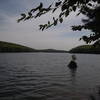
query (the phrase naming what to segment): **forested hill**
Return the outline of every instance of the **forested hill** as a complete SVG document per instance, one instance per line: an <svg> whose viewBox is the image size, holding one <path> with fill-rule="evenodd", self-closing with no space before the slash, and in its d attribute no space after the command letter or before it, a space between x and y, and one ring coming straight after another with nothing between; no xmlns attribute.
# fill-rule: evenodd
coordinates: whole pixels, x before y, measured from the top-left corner
<svg viewBox="0 0 100 100"><path fill-rule="evenodd" d="M41 52L54 53L52 52L57 53L67 53L67 51L63 50L47 49L39 50L28 47L21 45L13 43L6 42L2 41L0 41L0 52Z"/></svg>
<svg viewBox="0 0 100 100"><path fill-rule="evenodd" d="M0 52L32 52L37 50L24 46L18 44L12 43L1 41L0 42Z"/></svg>
<svg viewBox="0 0 100 100"><path fill-rule="evenodd" d="M100 54L100 44L99 46L87 45L81 45L83 46L79 46L74 48L69 51L71 53L82 53L95 54Z"/></svg>

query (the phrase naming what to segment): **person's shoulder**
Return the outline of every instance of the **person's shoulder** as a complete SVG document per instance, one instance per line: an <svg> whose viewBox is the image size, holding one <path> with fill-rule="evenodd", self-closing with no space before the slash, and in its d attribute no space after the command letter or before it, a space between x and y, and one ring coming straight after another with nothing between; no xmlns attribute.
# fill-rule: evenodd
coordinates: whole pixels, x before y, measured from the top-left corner
<svg viewBox="0 0 100 100"><path fill-rule="evenodd" d="M77 63L74 61L72 59L68 65L69 68L77 68Z"/></svg>

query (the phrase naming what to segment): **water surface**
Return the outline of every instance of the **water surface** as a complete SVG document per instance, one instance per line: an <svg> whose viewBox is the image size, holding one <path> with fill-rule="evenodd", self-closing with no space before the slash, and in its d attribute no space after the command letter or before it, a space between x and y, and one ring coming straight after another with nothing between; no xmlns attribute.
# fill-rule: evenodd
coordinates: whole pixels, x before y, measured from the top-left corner
<svg viewBox="0 0 100 100"><path fill-rule="evenodd" d="M83 100L85 97L85 100L87 100L88 96L95 90L96 86L97 88L100 84L100 55L80 54L76 54L77 58L77 63L78 67L76 71L76 72L71 71L67 66L70 60L70 58L71 54L63 53L0 53L0 100L77 100Z"/></svg>

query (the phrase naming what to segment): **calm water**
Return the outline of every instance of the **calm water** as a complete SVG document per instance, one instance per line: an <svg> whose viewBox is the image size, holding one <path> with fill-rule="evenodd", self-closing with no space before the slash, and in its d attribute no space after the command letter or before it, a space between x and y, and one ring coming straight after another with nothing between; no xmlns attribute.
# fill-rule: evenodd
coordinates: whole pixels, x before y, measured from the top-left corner
<svg viewBox="0 0 100 100"><path fill-rule="evenodd" d="M77 63L78 67L76 71L77 72L72 72L67 66L70 60L70 56L72 55L65 53L5 53L1 53L0 56L0 100L88 100L85 98L88 98L88 95L95 91L95 90L100 84L100 55L78 54L76 54L77 58Z"/></svg>

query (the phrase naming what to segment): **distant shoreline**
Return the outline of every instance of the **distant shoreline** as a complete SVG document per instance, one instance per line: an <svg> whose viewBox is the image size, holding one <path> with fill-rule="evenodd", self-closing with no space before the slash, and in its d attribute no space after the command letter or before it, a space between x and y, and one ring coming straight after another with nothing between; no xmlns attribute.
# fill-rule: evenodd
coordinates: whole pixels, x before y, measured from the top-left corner
<svg viewBox="0 0 100 100"><path fill-rule="evenodd" d="M73 48L72 49L68 51L64 50L49 49L39 49L41 50L36 49L21 45L13 43L6 42L2 41L0 41L0 53L67 53L74 54L72 53L77 54L100 54L100 46L93 47L95 46L91 45L83 45Z"/></svg>
<svg viewBox="0 0 100 100"><path fill-rule="evenodd" d="M13 43L6 42L2 41L0 41L0 53L26 53L24 52L28 53L32 52L30 53L40 53L40 52L44 53L42 52L47 53L68 53L68 51L63 50L49 49L42 49L40 50L32 48L25 46Z"/></svg>
<svg viewBox="0 0 100 100"><path fill-rule="evenodd" d="M0 52L1 53L70 53L68 52L59 52L61 51L55 52L51 52L53 51L49 52L47 51L43 52L41 51L33 52L35 51L31 52L26 52L22 51L24 52Z"/></svg>
<svg viewBox="0 0 100 100"><path fill-rule="evenodd" d="M92 46L94 45L82 45L71 49L69 52L69 53L73 53L84 54L100 54L100 45Z"/></svg>
<svg viewBox="0 0 100 100"><path fill-rule="evenodd" d="M62 53L75 54L91 54L89 55L94 54L98 55L99 54L100 56L100 53L76 53L64 52L0 52L0 54L3 53L1 54L8 53Z"/></svg>

